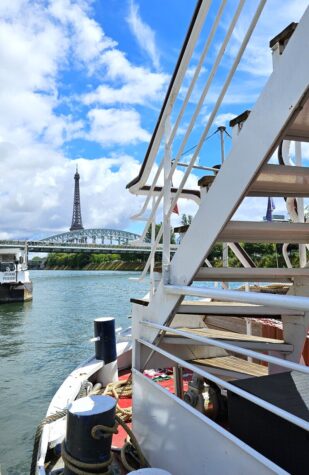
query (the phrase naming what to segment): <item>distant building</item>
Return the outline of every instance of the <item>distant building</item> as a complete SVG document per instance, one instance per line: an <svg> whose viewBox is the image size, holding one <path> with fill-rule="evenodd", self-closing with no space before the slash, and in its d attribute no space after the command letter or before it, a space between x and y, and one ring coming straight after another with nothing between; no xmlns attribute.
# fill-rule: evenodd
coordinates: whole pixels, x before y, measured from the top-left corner
<svg viewBox="0 0 309 475"><path fill-rule="evenodd" d="M280 221L287 222L288 220L284 214L273 214L272 217L272 221ZM265 215L263 218L263 221L266 221L267 219L267 218Z"/></svg>

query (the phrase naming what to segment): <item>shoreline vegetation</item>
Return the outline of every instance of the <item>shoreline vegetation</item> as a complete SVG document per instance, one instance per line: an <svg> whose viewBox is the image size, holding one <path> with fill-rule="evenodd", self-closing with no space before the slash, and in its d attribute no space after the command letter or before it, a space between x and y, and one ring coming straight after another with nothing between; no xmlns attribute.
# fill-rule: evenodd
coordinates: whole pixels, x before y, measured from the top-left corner
<svg viewBox="0 0 309 475"><path fill-rule="evenodd" d="M57 270L102 270L135 271L143 270L149 254L135 254L131 253L125 254L103 254L81 253L74 253L70 254L62 253L51 253L44 259L35 256L30 262L29 268L32 269Z"/></svg>
<svg viewBox="0 0 309 475"><path fill-rule="evenodd" d="M62 253L51 253L46 258L34 257L29 263L29 269L60 270L108 270L131 271L142 271L148 258L148 253L104 254L96 254L83 252L70 254ZM257 267L267 267L278 268L286 267L281 251L281 246L274 244L249 244L242 245L254 262ZM222 267L222 245L218 244L213 249L208 258L213 267ZM290 246L289 252L289 256L293 266L297 266L299 259L297 246ZM229 267L239 267L242 265L229 249ZM156 254L156 267L161 267L161 254Z"/></svg>

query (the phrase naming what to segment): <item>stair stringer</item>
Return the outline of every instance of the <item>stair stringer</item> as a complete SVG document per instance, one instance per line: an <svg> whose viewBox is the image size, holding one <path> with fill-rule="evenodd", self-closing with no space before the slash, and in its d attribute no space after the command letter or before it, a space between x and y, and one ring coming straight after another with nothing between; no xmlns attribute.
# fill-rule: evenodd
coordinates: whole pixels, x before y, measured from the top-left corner
<svg viewBox="0 0 309 475"><path fill-rule="evenodd" d="M284 134L285 129L300 109L308 94L309 72L309 62L298 58L306 58L309 47L309 9L308 7L280 59L276 68L271 75L236 141L208 193L202 198L200 206L171 263L170 270L169 283L176 285L191 285L195 275L210 251L217 237L237 208L263 164L269 159ZM175 295L170 295L165 291L162 279L149 305L143 312L143 318L161 324L169 321L183 298ZM142 337L149 341L154 341L158 332L154 329L143 327L141 331Z"/></svg>

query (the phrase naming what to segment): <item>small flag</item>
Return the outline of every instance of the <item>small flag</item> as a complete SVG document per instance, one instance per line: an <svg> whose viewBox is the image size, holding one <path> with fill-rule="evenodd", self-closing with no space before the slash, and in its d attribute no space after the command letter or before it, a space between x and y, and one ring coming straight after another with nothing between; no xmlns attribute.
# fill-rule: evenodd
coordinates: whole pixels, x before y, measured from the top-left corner
<svg viewBox="0 0 309 475"><path fill-rule="evenodd" d="M177 202L176 202L174 207L172 211L174 213L178 215L179 215L179 211Z"/></svg>
<svg viewBox="0 0 309 475"><path fill-rule="evenodd" d="M274 200L272 198L268 197L268 201L266 215L266 221L272 221L272 213L275 208Z"/></svg>
<svg viewBox="0 0 309 475"><path fill-rule="evenodd" d="M179 211L177 202L176 202L172 211L174 213L179 215ZM173 189L173 182L171 182L171 185Z"/></svg>

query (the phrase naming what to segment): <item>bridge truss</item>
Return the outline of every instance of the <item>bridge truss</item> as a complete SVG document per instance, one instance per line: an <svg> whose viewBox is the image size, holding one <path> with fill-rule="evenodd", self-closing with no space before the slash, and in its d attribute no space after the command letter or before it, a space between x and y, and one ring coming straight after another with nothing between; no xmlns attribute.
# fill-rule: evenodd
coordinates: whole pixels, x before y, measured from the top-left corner
<svg viewBox="0 0 309 475"><path fill-rule="evenodd" d="M75 243L86 244L116 244L120 245L127 244L138 239L141 237L137 234L125 231L112 229L84 229L80 230L67 232L60 234L51 236L47 238L42 239L41 241L51 243L64 243L71 244Z"/></svg>

